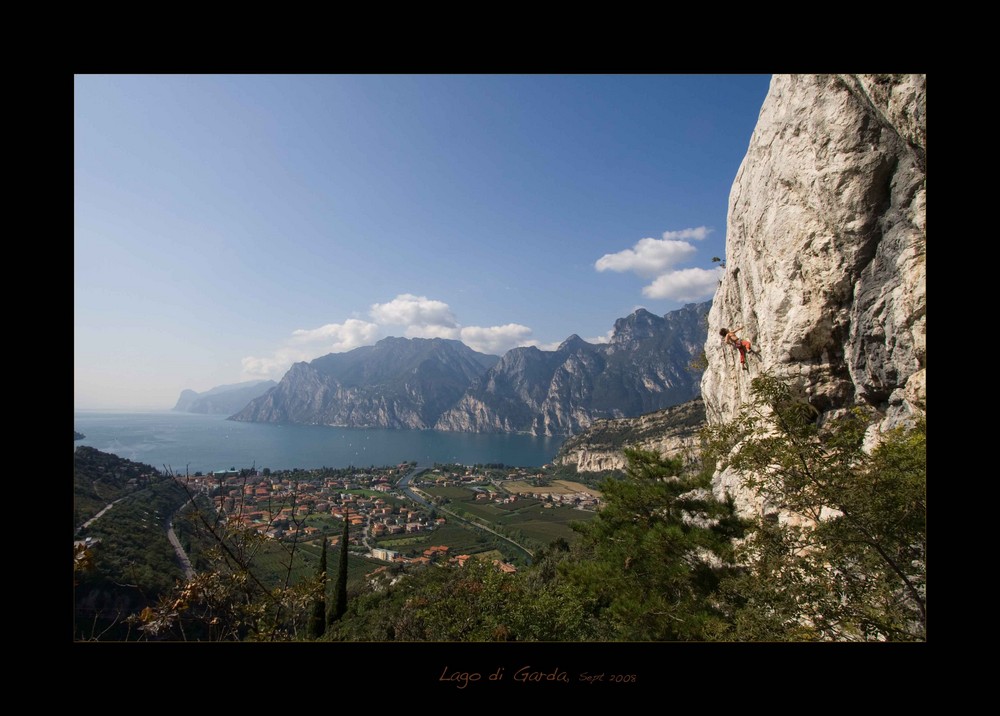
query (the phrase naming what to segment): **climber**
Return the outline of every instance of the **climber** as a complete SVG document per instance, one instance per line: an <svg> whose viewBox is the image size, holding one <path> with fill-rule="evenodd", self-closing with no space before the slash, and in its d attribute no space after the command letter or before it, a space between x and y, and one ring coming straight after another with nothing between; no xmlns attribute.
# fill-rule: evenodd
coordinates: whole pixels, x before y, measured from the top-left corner
<svg viewBox="0 0 1000 716"><path fill-rule="evenodd" d="M732 346L740 352L740 360L743 370L749 370L746 360L746 355L748 351L759 358L761 354L757 351L752 349L751 342L748 340L738 338L737 332L743 329L742 325L731 331L726 328L721 328L719 332L722 337L723 344Z"/></svg>

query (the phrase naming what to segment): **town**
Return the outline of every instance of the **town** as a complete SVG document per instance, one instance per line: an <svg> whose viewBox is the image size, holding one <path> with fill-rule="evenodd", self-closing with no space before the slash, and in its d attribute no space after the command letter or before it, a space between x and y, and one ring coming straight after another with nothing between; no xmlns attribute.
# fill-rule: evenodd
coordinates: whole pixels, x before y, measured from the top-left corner
<svg viewBox="0 0 1000 716"><path fill-rule="evenodd" d="M590 519L601 506L600 492L583 484L551 479L543 470L494 466L439 465L419 470L414 462L394 466L362 468L273 471L266 469L232 469L175 478L194 496L210 501L211 509L231 527L242 527L276 541L318 545L325 537L330 545L338 545L347 520L349 548L354 555L389 564L413 565L446 564L460 567L476 556L489 558L503 571L516 571L516 566L504 554L532 553L532 546L542 546L552 539L573 537L569 522Z"/></svg>

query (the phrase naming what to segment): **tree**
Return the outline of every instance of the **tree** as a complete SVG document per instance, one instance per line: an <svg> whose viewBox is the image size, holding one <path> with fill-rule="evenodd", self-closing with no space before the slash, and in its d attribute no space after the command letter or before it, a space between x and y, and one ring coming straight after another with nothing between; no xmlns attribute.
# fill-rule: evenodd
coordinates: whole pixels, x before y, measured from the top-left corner
<svg viewBox="0 0 1000 716"><path fill-rule="evenodd" d="M333 600L330 605L327 614L327 626L339 620L347 610L347 583L348 561L349 515L344 514L344 527L341 539L337 579L334 590Z"/></svg>
<svg viewBox="0 0 1000 716"><path fill-rule="evenodd" d="M423 569L410 574L390 585L390 575L382 575L383 585L354 597L347 615L327 632L334 639L369 641L533 641L588 640L592 635L587 631L588 621L576 592L570 585L553 578L554 568L544 575L532 571L533 577L521 572L506 575L489 559L472 559L462 568Z"/></svg>
<svg viewBox="0 0 1000 716"><path fill-rule="evenodd" d="M923 640L926 630L926 427L923 418L907 431L901 428L883 435L879 446L867 453L863 446L874 416L858 407L820 424L818 412L783 382L764 375L752 381L752 399L733 422L711 431L712 453L722 457L721 466L737 472L764 501L764 515L757 519L740 552L747 569L721 586L732 617L731 639Z"/></svg>
<svg viewBox="0 0 1000 716"><path fill-rule="evenodd" d="M724 616L714 596L721 579L728 574L732 552L731 538L740 534L740 522L735 518L731 504L716 501L709 490L710 470L685 475L680 459L665 459L654 452L626 449L626 476L624 480L606 479L601 486L606 504L594 519L575 528L583 535L579 555L560 564L563 572L589 602L594 616L600 627L600 638L618 640L705 640L725 631Z"/></svg>
<svg viewBox="0 0 1000 716"><path fill-rule="evenodd" d="M309 635L315 639L322 637L326 629L326 598L325 600L327 581L327 540L324 536L320 560L317 570L317 578L319 582L319 593L313 604L312 613L309 624Z"/></svg>

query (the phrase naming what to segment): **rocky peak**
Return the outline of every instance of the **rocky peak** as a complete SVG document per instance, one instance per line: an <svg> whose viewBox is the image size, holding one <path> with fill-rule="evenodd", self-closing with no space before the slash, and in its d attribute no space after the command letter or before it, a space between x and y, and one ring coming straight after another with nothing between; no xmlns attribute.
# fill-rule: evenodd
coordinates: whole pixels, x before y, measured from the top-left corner
<svg viewBox="0 0 1000 716"><path fill-rule="evenodd" d="M663 329L664 319L643 308L639 308L629 316L616 320L612 336L610 340L610 345L615 346L650 338Z"/></svg>
<svg viewBox="0 0 1000 716"><path fill-rule="evenodd" d="M557 352L573 352L596 347L585 341L576 334L572 334L557 348Z"/></svg>

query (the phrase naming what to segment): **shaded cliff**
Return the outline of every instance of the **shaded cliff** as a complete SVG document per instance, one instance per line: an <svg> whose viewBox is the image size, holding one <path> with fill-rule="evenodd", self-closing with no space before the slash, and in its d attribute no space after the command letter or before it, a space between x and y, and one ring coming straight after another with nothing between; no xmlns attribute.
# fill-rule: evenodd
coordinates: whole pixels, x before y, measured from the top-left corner
<svg viewBox="0 0 1000 716"><path fill-rule="evenodd" d="M693 458L699 453L699 432L705 424L704 402L699 398L676 406L635 417L612 420L597 420L584 432L569 438L564 442L553 462L562 465L575 465L579 472L598 472L608 470L622 470L625 466L624 448L638 448L656 452L666 457L683 456Z"/></svg>
<svg viewBox="0 0 1000 716"><path fill-rule="evenodd" d="M475 382L454 407L443 414L434 427L443 430L482 432L529 432L536 435L562 435L578 433L596 420L638 415L690 400L699 394L700 372L690 369L691 361L700 353L706 330L705 319L710 303L691 304L660 317L642 308L616 322L608 344L590 344L573 334L555 351L547 352L532 348L513 348L480 380Z"/></svg>

